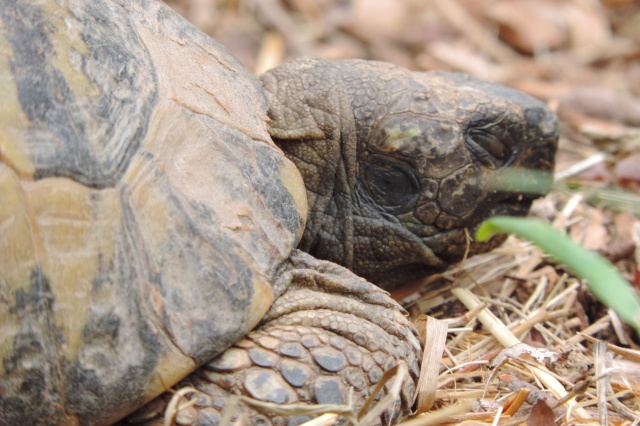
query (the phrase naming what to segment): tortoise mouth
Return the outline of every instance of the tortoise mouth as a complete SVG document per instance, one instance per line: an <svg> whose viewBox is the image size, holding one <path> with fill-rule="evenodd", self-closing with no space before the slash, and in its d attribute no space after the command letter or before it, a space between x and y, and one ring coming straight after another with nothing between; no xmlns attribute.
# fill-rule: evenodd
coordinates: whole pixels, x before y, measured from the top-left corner
<svg viewBox="0 0 640 426"><path fill-rule="evenodd" d="M510 193L500 202L496 204L493 208L491 208L485 219L494 216L507 214L511 216L522 216L527 214L534 200L541 197L538 195Z"/></svg>
<svg viewBox="0 0 640 426"><path fill-rule="evenodd" d="M461 219L460 223L453 227L447 229L443 229L432 235L419 238L431 257L435 255L442 264L447 265L460 261L464 256L467 246L467 239L469 244L469 255L486 252L496 247L503 241L504 237L495 237L486 242L479 243L475 239L475 234L481 223L494 216L514 216L518 217L525 216L528 212L532 202L540 196L537 195L511 193L502 195L502 200L488 204L485 208L476 209L468 215L468 220Z"/></svg>
<svg viewBox="0 0 640 426"><path fill-rule="evenodd" d="M404 237L411 241L411 249L389 264L377 263L376 271L372 273L368 271L361 271L358 273L373 282L386 288L391 288L443 270L463 259L468 246L470 255L487 252L499 246L505 239L505 235L498 235L485 242L476 242L475 233L482 222L486 219L497 215L520 216L526 215L533 200L539 196L513 193L495 193L493 202L488 202L468 215L466 220L462 218L453 226L449 228L438 228L432 225L422 225L428 228L431 235L420 235L420 226L403 231Z"/></svg>
<svg viewBox="0 0 640 426"><path fill-rule="evenodd" d="M477 212L475 216L479 218L474 224L468 227L472 229L474 233L483 222L488 219L495 216L508 216L521 217L527 215L534 200L540 197L540 195L536 195L516 193L506 193L501 201L494 203L484 212Z"/></svg>

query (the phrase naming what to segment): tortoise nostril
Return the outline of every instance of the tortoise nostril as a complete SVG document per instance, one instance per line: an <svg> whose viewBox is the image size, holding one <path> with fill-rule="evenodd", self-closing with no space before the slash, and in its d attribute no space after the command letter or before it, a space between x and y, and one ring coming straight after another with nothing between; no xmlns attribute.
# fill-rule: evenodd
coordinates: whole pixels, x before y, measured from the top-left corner
<svg viewBox="0 0 640 426"><path fill-rule="evenodd" d="M478 159L488 167L495 168L502 166L506 161L509 155L509 150L496 135L484 129L473 128L469 130L465 139L468 148Z"/></svg>
<svg viewBox="0 0 640 426"><path fill-rule="evenodd" d="M485 166L489 168L494 169L501 167L506 163L510 153L508 148L499 137L486 129L482 128L470 128L465 135L465 144L472 154Z"/></svg>
<svg viewBox="0 0 640 426"><path fill-rule="evenodd" d="M504 160L507 154L507 150L504 144L494 135L482 129L472 129L468 132L468 136L475 142L483 148L490 154L495 158L499 160Z"/></svg>

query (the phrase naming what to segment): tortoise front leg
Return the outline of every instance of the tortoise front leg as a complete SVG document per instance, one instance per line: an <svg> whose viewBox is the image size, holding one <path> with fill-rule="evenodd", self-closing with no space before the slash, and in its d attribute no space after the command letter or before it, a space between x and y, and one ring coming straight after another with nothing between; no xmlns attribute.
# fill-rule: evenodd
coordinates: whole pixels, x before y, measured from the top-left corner
<svg viewBox="0 0 640 426"><path fill-rule="evenodd" d="M408 414L412 405L417 381L421 350L413 327L404 315L404 311L383 291L338 265L317 259L297 250L282 270L275 289L285 289L258 327L226 351L181 382L177 388L188 386L198 391L190 395L200 401L179 413L179 424L217 424L232 394L246 395L260 401L282 404L302 403L317 404L352 404L357 410L367 401L384 372L405 361L409 371L398 400L380 419L383 423L393 423ZM260 408L243 406L238 412L247 412L251 424L285 424L293 420L296 425L310 418L285 419ZM156 413L164 410L164 405L152 407ZM163 396L165 405L173 395L168 393ZM129 419L143 419L143 411ZM147 424L161 424L162 419L154 419Z"/></svg>

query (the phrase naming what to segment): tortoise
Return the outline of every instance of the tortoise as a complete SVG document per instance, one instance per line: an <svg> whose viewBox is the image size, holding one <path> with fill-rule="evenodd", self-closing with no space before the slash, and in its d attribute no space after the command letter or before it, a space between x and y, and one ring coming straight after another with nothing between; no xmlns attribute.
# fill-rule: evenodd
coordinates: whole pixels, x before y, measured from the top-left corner
<svg viewBox="0 0 640 426"><path fill-rule="evenodd" d="M452 72L413 72L382 62L304 57L285 64L256 79L230 53L157 0L0 0L0 359L0 424L108 424L118 421L180 381L199 390L193 423L217 424L230 392L276 403L347 403L362 406L385 371L404 362L409 371L398 400L378 421L392 424L411 410L422 350L404 310L383 289L441 270L462 257L467 247L465 232L492 214L525 215L534 196L501 192L492 184L507 167L551 170L558 134L555 116L544 104L515 90ZM251 423L296 424L305 419L270 416L255 408ZM469 253L487 251L501 242L479 243L470 238Z"/></svg>

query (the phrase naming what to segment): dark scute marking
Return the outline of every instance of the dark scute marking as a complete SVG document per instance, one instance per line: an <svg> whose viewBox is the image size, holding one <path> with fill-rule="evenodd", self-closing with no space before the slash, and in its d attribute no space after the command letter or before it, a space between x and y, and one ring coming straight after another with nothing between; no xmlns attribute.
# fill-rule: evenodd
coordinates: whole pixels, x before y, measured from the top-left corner
<svg viewBox="0 0 640 426"><path fill-rule="evenodd" d="M198 415L197 426L219 426L221 418L220 414L213 409L205 409L199 411Z"/></svg>
<svg viewBox="0 0 640 426"><path fill-rule="evenodd" d="M114 380L115 377L108 377L108 382L103 375L98 375L96 371L104 372L112 370L114 366L114 360L112 354L91 354L91 368L83 365L81 361L77 361L69 365L66 370L67 382L66 390L68 401L68 410L93 419L108 418L112 415L114 409L120 410L124 407L137 407L142 405L144 401L146 380L153 374L157 364L157 356L162 352L157 340L145 321L140 321L138 333L144 344L144 358L139 365L128 365L124 368L117 368L118 380ZM111 346L114 352L118 350L117 346L120 323L119 319L112 314L104 317L91 318L83 331L83 337L86 346L93 345L95 349L100 344L96 341L102 340L102 344Z"/></svg>
<svg viewBox="0 0 640 426"><path fill-rule="evenodd" d="M297 342L289 342L284 344L283 344L280 349L280 353L287 356L292 357L300 357L303 353L303 349L301 345Z"/></svg>
<svg viewBox="0 0 640 426"><path fill-rule="evenodd" d="M158 23L162 23L167 19L167 15L165 10L163 9L159 9L156 15L156 20L157 18Z"/></svg>
<svg viewBox="0 0 640 426"><path fill-rule="evenodd" d="M274 365L278 358L275 354L267 350L258 347L254 347L249 350L249 355L252 361L256 364L263 367L270 367Z"/></svg>
<svg viewBox="0 0 640 426"><path fill-rule="evenodd" d="M153 171L149 176L173 219L166 224L166 244L151 249L144 244L145 236L145 211L136 211L131 203L129 194L136 189L124 181L117 186L122 206L124 231L131 246L127 252L129 257L138 256L137 265L148 265L145 275L146 282L153 287L163 301L159 326L173 343L184 355L192 358L198 364L203 364L236 341L248 331L247 318L253 298L253 284L255 280L254 263L250 261L251 255L242 249L232 233L224 232L222 219L217 216L215 199L211 206L183 195L181 186L173 186L164 171L154 165L154 158L141 151L141 155L137 157L150 163L143 167ZM227 149L218 138L211 141L221 148L216 152L221 156L212 163L226 165L244 170L231 154L241 157L243 145L254 141L230 133L227 126L210 119L203 119L211 127L211 131L229 136L222 141L238 141L237 145L229 142L235 150ZM221 181L219 187L236 194L243 194L247 189L243 180L232 178L238 174L221 171L219 167L211 172L225 176L229 175L229 182ZM142 303L151 312L157 311L145 298ZM255 240L267 240L259 234L255 234ZM213 191L210 196L215 197L218 192ZM244 158L253 159L245 154Z"/></svg>
<svg viewBox="0 0 640 426"><path fill-rule="evenodd" d="M165 328L174 339L175 344L198 364L203 364L232 344L246 332L245 327L246 316L254 294L253 286L254 272L242 256L229 249L237 246L237 243L224 234L207 229L206 224L222 224L215 211L201 204L191 201L185 204L174 194L168 194L168 204L173 208L172 217L176 217L176 224L171 238L172 244L166 248L166 260L179 259L184 262L194 262L193 268L197 268L197 283L187 287L177 285L170 275L166 277L162 272L154 278L154 285L160 292L167 302L163 311L162 321ZM187 335L180 327L176 328L170 317L173 313L179 315L185 312L198 310L206 314L207 320L190 323L188 338L177 341L181 335ZM131 218L125 222L131 224L135 223L134 214L128 205L124 204L125 213ZM207 244L209 258L202 258L202 244ZM142 237L138 235L133 241L142 241ZM135 233L133 226L129 226L129 232ZM214 302L218 308L210 309ZM183 219L184 223L177 223L179 218ZM169 190L170 186L166 185L162 187Z"/></svg>
<svg viewBox="0 0 640 426"><path fill-rule="evenodd" d="M282 223L285 227L295 233L303 224L300 214L291 195L279 179L279 173L283 168L283 161L285 161L285 157L272 147L264 145L258 145L254 151L259 174L251 181L254 188L262 197L267 207Z"/></svg>
<svg viewBox="0 0 640 426"><path fill-rule="evenodd" d="M284 388L283 389L277 381L276 373L272 370L260 369L253 369L248 372L244 379L244 386L251 396L257 399L278 404L283 404L289 402L289 396Z"/></svg>
<svg viewBox="0 0 640 426"><path fill-rule="evenodd" d="M65 46L56 50L57 43L65 42L67 35L57 33L60 22L34 4L14 0L4 2L0 10L0 17L6 30L4 34L12 47L13 53L9 58L11 69L17 84L19 101L30 122L30 130L25 136L35 166L37 179L52 176L65 176L89 186L100 188L112 186L119 180L145 135L157 96L156 76L149 53L139 39L122 7L101 2L79 2L72 12L63 14L70 25L81 29L81 40L74 41L85 44L89 52L85 57L78 52L80 67L76 72L84 75L88 81L90 94L74 94L65 76L54 65L56 61L66 63L69 59L55 56L59 54L71 54L72 46Z"/></svg>
<svg viewBox="0 0 640 426"><path fill-rule="evenodd" d="M321 347L323 348L312 349L311 353L315 361L323 368L328 371L332 372L336 372L342 369L346 364L346 359L342 353L330 347Z"/></svg>
<svg viewBox="0 0 640 426"><path fill-rule="evenodd" d="M298 426L303 424L313 419L314 418L312 416L304 415L301 416L296 416L288 417L287 420L287 426Z"/></svg>
<svg viewBox="0 0 640 426"><path fill-rule="evenodd" d="M202 272L210 273L211 282L227 284L222 287L224 291L236 312L245 312L253 295L253 288L251 284L254 272L250 269L242 258L233 252L218 251L219 260L213 264L207 264L207 270ZM185 218L189 230L187 235L202 235L206 233L201 224L222 223L214 210L204 204L191 201L189 206L192 213L187 213L180 205L178 198L172 195L170 198L173 205L178 206L181 217ZM230 248L234 246L236 242L228 239L223 233L217 236L218 247ZM199 250L189 241L185 241L186 248L196 251Z"/></svg>
<svg viewBox="0 0 640 426"><path fill-rule="evenodd" d="M314 384L314 389L316 401L319 404L342 404L344 401L343 393L340 385L335 377L320 377Z"/></svg>
<svg viewBox="0 0 640 426"><path fill-rule="evenodd" d="M14 294L15 304L8 307L10 313L20 319L19 329L12 342L4 341L0 343L13 349L2 361L6 374L0 381L0 424L12 425L25 424L33 425L60 424L64 423L66 417L63 409L64 397L60 394L61 380L58 369L58 359L57 348L62 342L62 334L51 322L50 318L55 302L48 280L39 268L32 270L29 290L19 289ZM0 294L6 294L7 286L0 281ZM6 304L6 299L1 301Z"/></svg>
<svg viewBox="0 0 640 426"><path fill-rule="evenodd" d="M32 314L43 315L38 319L46 320L49 313L52 311L54 303L54 297L51 291L49 282L39 268L35 268L31 274L30 287L28 292L23 289L18 289L15 294L15 305L9 309L12 314L20 316L27 314Z"/></svg>
<svg viewBox="0 0 640 426"><path fill-rule="evenodd" d="M295 362L289 361L287 360L282 363L281 370L282 375L288 383L295 387L299 387L303 385L309 379L309 375L301 365Z"/></svg>
<svg viewBox="0 0 640 426"><path fill-rule="evenodd" d="M118 234L113 257L107 262L99 255L98 269L92 282L91 301L87 318L81 334L80 349L74 360L64 366L67 412L77 414L85 421L104 422L116 413L120 413L142 405L149 377L154 377L159 358L163 354L162 335L151 329L147 313L142 307L142 295L136 283L141 281L140 261L137 257L142 256L143 251L139 245L141 241L124 232ZM106 294L110 299L104 300Z"/></svg>

